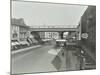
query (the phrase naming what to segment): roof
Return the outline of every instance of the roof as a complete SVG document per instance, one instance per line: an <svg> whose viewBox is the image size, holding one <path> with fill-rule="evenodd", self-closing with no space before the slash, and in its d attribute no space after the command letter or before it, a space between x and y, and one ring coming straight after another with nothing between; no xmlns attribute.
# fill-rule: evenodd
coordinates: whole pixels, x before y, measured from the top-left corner
<svg viewBox="0 0 100 75"><path fill-rule="evenodd" d="M16 25L21 26L28 27L25 23L23 18L17 19L16 18L12 18L11 21L11 25Z"/></svg>

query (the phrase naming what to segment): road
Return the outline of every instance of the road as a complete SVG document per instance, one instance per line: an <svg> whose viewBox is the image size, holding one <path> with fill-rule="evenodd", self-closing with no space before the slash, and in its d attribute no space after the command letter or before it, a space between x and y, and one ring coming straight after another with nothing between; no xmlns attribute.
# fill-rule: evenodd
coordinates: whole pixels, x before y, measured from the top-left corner
<svg viewBox="0 0 100 75"><path fill-rule="evenodd" d="M56 50L53 45L45 45L43 46L42 46L38 48L32 49L28 51L20 53L19 53L12 55L12 60L11 64L12 62L12 68L11 66L12 70L12 74L25 73L30 73L45 72L58 71L73 70L78 70L79 68L79 62L76 56L73 55L73 51L66 51L66 49L64 53L66 54L63 56L57 57L55 56L58 56L51 52L50 54L50 51L56 51ZM57 65L58 67L59 68L60 66L60 69L58 69L57 70Z"/></svg>
<svg viewBox="0 0 100 75"><path fill-rule="evenodd" d="M37 72L41 72L54 71L58 71L52 66L51 62L52 60L55 56L51 54L48 53L49 50L53 48L53 46L52 46L46 45L48 46L43 46L34 50L35 49L28 51L30 52L17 53L19 54L12 55L12 73L15 73L13 74L18 73L26 73Z"/></svg>

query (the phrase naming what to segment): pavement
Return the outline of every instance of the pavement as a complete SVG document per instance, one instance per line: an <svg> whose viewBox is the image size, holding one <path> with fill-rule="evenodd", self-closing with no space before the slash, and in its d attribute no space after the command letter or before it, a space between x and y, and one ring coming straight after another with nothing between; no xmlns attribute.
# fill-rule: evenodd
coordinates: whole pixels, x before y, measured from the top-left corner
<svg viewBox="0 0 100 75"><path fill-rule="evenodd" d="M14 54L21 52L22 52L35 48L41 47L41 45L37 45L35 46L29 47L22 49L12 51L11 53Z"/></svg>
<svg viewBox="0 0 100 75"><path fill-rule="evenodd" d="M90 51L88 50L91 50L83 45L82 46L83 50L95 61L96 61L96 55Z"/></svg>

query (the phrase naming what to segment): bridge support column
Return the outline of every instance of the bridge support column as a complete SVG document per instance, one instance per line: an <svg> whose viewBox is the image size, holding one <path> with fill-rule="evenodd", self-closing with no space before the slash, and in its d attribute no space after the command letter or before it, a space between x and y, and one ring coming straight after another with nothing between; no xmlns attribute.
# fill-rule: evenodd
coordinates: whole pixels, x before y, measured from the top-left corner
<svg viewBox="0 0 100 75"><path fill-rule="evenodd" d="M65 32L59 32L60 39L63 39L63 33Z"/></svg>
<svg viewBox="0 0 100 75"><path fill-rule="evenodd" d="M81 40L81 22L80 20L80 24L79 24L77 33L78 35L78 40Z"/></svg>

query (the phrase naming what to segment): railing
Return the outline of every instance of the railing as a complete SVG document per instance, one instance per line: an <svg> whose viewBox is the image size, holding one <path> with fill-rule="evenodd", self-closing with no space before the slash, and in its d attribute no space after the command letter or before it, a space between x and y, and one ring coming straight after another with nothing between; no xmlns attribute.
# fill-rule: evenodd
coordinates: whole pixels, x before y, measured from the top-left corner
<svg viewBox="0 0 100 75"><path fill-rule="evenodd" d="M41 26L36 25L34 26L29 27L32 28L77 28L77 25L53 25L49 26L45 25L41 25Z"/></svg>

